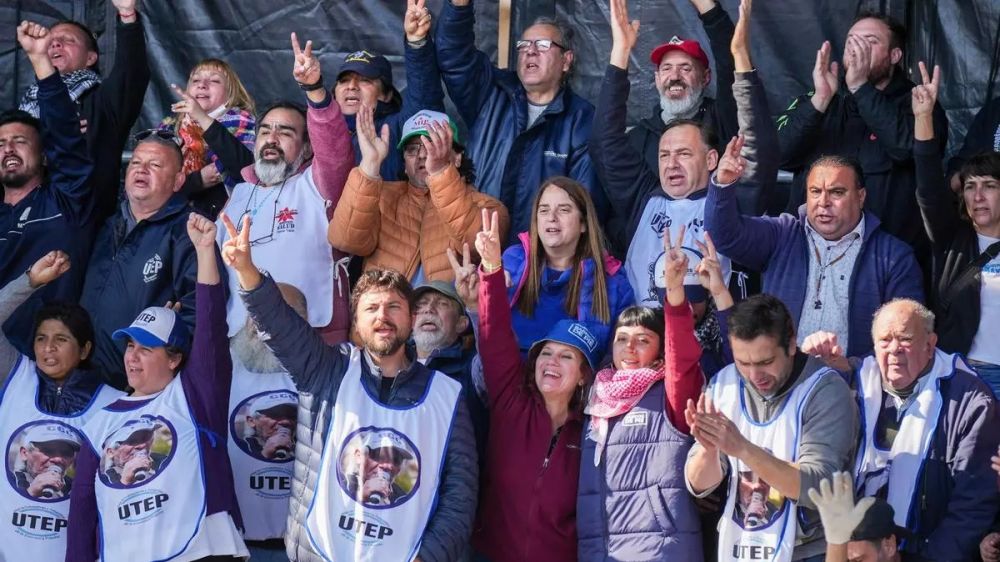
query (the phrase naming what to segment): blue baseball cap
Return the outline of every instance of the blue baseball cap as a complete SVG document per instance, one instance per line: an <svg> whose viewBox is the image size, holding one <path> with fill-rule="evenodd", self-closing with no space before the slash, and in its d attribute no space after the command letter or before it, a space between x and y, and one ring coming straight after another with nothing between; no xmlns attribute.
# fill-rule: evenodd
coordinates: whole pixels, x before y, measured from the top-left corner
<svg viewBox="0 0 1000 562"><path fill-rule="evenodd" d="M393 83L391 63L382 55L377 55L365 50L361 50L347 54L340 68L337 73L338 80L345 72L354 72L367 78L373 79L377 78L381 80L391 91L395 92Z"/></svg>
<svg viewBox="0 0 1000 562"><path fill-rule="evenodd" d="M146 347L159 347L172 346L186 350L190 337L188 330L185 324L173 310L163 307L148 307L141 312L129 327L117 330L112 335L113 340L120 340L131 339Z"/></svg>
<svg viewBox="0 0 1000 562"><path fill-rule="evenodd" d="M535 358L546 342L554 342L574 347L584 355L591 368L596 372L606 351L609 327L603 324L564 319L556 323L549 331L544 338L535 342L529 350L529 358Z"/></svg>

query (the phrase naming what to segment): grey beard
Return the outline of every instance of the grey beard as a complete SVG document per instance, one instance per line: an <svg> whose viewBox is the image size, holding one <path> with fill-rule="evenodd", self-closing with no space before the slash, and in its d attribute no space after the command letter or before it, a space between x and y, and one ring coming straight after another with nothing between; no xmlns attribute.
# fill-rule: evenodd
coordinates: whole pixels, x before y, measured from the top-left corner
<svg viewBox="0 0 1000 562"><path fill-rule="evenodd" d="M255 373L275 373L284 372L285 369L273 353L259 337L255 329L246 324L231 340L231 348L235 357L245 366L248 371Z"/></svg>
<svg viewBox="0 0 1000 562"><path fill-rule="evenodd" d="M665 124L677 119L687 119L692 117L696 114L704 96L704 89L692 87L687 98L679 100L673 100L665 95L660 95L661 118Z"/></svg>
<svg viewBox="0 0 1000 562"><path fill-rule="evenodd" d="M289 163L283 161L275 162L267 162L260 159L255 160L254 165L254 171L260 183L265 186L272 186L280 183L295 174L304 161L304 149L293 162Z"/></svg>
<svg viewBox="0 0 1000 562"><path fill-rule="evenodd" d="M437 349L448 347L451 342L445 342L446 335L442 330L432 334L425 333L415 329L411 336L413 340L419 356L427 356Z"/></svg>

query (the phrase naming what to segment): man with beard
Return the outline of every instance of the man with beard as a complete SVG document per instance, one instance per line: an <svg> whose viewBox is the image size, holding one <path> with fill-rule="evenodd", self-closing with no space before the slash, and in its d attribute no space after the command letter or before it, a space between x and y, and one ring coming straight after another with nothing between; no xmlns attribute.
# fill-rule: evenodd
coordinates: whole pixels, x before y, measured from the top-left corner
<svg viewBox="0 0 1000 562"><path fill-rule="evenodd" d="M221 253L239 283L240 295L257 327L270 336L266 343L289 372L300 394L300 437L286 538L289 559L300 561L352 559L396 560L406 559L427 560L457 560L468 544L476 505L478 477L474 437L459 383L419 362L413 347L406 345L414 322L412 289L406 279L396 272L375 269L362 274L351 295L353 318L362 347L346 343L329 347L282 298L270 274L262 274L253 260L249 220L244 218L239 232L226 215L222 216L229 235ZM346 449L358 435L374 431L403 436L420 456L418 483L406 501L381 508L374 520L362 515L361 505L344 491L342 458L354 454ZM384 538L391 532L392 539L373 541L372 536Z"/></svg>
<svg viewBox="0 0 1000 562"><path fill-rule="evenodd" d="M36 119L27 113L15 110L0 114L0 186L3 190L3 201L0 208L0 287L22 275L42 256L55 249L66 251L73 264L85 264L93 235L92 192L88 179L94 167L87 154L86 143L75 121L75 106L47 53L52 41L52 32L37 24L24 21L17 29L18 42L27 54L36 75L40 118ZM23 353L30 354L33 316L46 300L58 299L72 301L78 299L85 267L76 267L38 291L16 311L4 326L7 339Z"/></svg>
<svg viewBox="0 0 1000 562"><path fill-rule="evenodd" d="M676 36L650 51L650 60L654 67L654 82L659 101L647 118L641 120L627 135L629 143L643 157L650 171L658 169L659 141L666 124L675 119L691 119L701 123L720 139L727 139L737 134L738 128L736 102L734 98L734 60L729 50L734 33L734 24L721 5L714 0L690 0L698 12L716 59L716 95L714 99L705 94L713 75L706 53L697 41ZM613 87L618 94L613 99L613 103L620 103L624 107L627 101L629 85L627 67L619 67L612 61L605 76L605 87ZM716 145L716 149L721 150L725 145ZM598 105L597 116L603 112Z"/></svg>
<svg viewBox="0 0 1000 562"><path fill-rule="evenodd" d="M354 161L350 135L338 104L324 87L318 58L313 55L311 40L302 47L292 32L292 45L295 56L292 76L307 95L308 110L292 102L280 101L266 108L258 115L254 165L242 169L243 181L234 188L224 212L239 222L250 218L251 239L259 265L273 271L276 279L291 284L301 290L310 304L308 322L322 331L323 336L330 344L345 340L348 332L347 294L349 290L346 269L348 258L331 247L326 236L330 218L340 199L347 175ZM234 275L228 275L229 296L227 318L231 338L246 323L246 311L241 300L234 296L238 288ZM227 235L220 218L218 232L220 246L226 242Z"/></svg>
<svg viewBox="0 0 1000 562"><path fill-rule="evenodd" d="M229 404L231 425L228 448L237 498L244 521L246 543L253 559L265 562L283 560L285 546L283 538L289 510L295 443L297 396L295 385L288 373L265 343L269 337L249 317L244 325L229 341L233 362L233 376ZM290 285L279 282L278 288L284 301L303 319L308 318L306 301L301 291ZM243 414L243 432L238 432L237 418Z"/></svg>
<svg viewBox="0 0 1000 562"><path fill-rule="evenodd" d="M922 259L930 255L925 234L916 201L913 152L914 120L911 105L911 91L914 85L898 65L903 60L906 29L887 16L865 13L858 16L847 35L843 64L845 72L841 79L837 62L831 62L831 44L825 41L817 53L813 74L814 90L794 100L778 121L778 136L781 153L781 167L796 173L789 199L788 211L794 214L806 199L805 172L817 156L834 154L854 158L860 162L867 195L864 207L881 221L881 228L914 247L917 256ZM944 112L938 104L934 112L934 138L939 140L942 153L947 139L947 120Z"/></svg>

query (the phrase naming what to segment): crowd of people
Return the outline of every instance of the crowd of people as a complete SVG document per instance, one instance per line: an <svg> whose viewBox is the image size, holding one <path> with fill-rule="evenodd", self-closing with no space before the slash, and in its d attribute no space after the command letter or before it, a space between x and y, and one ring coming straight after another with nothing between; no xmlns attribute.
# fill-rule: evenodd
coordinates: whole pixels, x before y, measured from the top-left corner
<svg viewBox="0 0 1000 562"><path fill-rule="evenodd" d="M0 113L0 375L0 442L5 442L6 486L0 486L0 560L233 561L605 562L642 560L807 562L1000 561L1000 98L985 106L951 161L942 158L948 124L936 96L949 71L919 63L919 84L904 72L905 28L883 14L861 13L847 32L843 60L834 62L830 41L818 45L812 89L772 120L762 76L750 60L752 0L742 0L735 18L713 0L690 0L706 30L715 64L698 41L673 35L650 53L659 105L628 130L629 71L640 30L623 0L610 0L612 44L596 107L569 87L578 36L562 21L541 17L519 34L515 69L500 69L476 46L472 0L446 0L436 15L420 0L408 0L403 25L406 90L397 90L387 58L364 49L348 54L332 75L319 62L313 41L291 35L291 77L303 96L257 105L251 80L217 57L197 63L158 128L132 133L151 74L138 0L111 0L117 12L115 60L100 67L96 36L80 22L19 23L16 38L36 74L19 107ZM779 167L795 173L786 213L767 215ZM120 158L126 147L132 152L121 181ZM445 111L446 93L459 113Z"/></svg>

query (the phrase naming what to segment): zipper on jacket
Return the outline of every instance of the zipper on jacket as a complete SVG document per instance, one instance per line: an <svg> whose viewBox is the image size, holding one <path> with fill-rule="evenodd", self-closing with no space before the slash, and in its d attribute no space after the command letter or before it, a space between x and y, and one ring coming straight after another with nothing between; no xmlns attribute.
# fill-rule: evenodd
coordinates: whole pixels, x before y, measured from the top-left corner
<svg viewBox="0 0 1000 562"><path fill-rule="evenodd" d="M558 443L558 440L565 425L565 424L557 429L551 438L548 450L543 462L539 476L540 476L548 466L552 455Z"/></svg>

